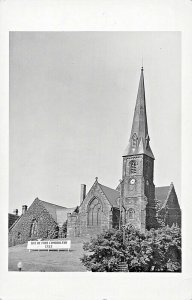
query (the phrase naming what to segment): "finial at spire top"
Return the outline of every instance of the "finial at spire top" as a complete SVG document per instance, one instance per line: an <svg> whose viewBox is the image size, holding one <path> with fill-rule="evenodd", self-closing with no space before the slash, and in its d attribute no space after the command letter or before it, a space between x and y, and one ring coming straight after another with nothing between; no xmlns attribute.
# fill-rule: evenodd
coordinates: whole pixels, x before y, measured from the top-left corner
<svg viewBox="0 0 192 300"><path fill-rule="evenodd" d="M143 55L142 58L142 62L141 71L143 71Z"/></svg>

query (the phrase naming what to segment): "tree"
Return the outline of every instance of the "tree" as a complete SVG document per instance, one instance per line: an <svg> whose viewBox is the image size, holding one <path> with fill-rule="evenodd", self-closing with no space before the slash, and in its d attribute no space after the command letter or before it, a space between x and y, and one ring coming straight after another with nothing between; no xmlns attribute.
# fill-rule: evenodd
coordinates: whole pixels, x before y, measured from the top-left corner
<svg viewBox="0 0 192 300"><path fill-rule="evenodd" d="M50 239L54 239L58 238L59 228L57 224L54 224L50 229L48 232L48 238Z"/></svg>
<svg viewBox="0 0 192 300"><path fill-rule="evenodd" d="M67 220L63 223L62 227L59 228L59 237L61 238L65 238L67 235Z"/></svg>
<svg viewBox="0 0 192 300"><path fill-rule="evenodd" d="M125 229L124 235L123 239L123 229L117 230L113 229L105 232L99 235L95 238L91 238L90 242L85 242L83 248L86 252L81 259L82 263L86 266L87 269L93 272L114 272L118 271L119 263L123 261L127 263L130 272L181 272L181 230L177 227L173 226L171 227L165 227L157 229L152 229L143 234L133 229Z"/></svg>

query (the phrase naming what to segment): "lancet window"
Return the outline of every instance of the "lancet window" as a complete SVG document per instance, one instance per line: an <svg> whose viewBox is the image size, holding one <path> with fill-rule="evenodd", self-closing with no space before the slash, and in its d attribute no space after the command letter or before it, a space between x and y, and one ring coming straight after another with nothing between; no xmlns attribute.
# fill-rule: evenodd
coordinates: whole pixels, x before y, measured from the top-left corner
<svg viewBox="0 0 192 300"><path fill-rule="evenodd" d="M134 219L135 215L135 213L134 209L130 208L128 211L128 219Z"/></svg>
<svg viewBox="0 0 192 300"><path fill-rule="evenodd" d="M31 229L30 236L36 236L37 234L37 224L38 226L37 221L38 220L34 219L31 225Z"/></svg>
<svg viewBox="0 0 192 300"><path fill-rule="evenodd" d="M135 147L137 146L137 135L135 132L132 137L132 147L136 148Z"/></svg>
<svg viewBox="0 0 192 300"><path fill-rule="evenodd" d="M135 160L131 160L130 163L130 173L132 174L136 173L136 161Z"/></svg>
<svg viewBox="0 0 192 300"><path fill-rule="evenodd" d="M88 226L100 226L101 224L101 214L102 206L100 201L96 198L94 198L91 202L88 207Z"/></svg>

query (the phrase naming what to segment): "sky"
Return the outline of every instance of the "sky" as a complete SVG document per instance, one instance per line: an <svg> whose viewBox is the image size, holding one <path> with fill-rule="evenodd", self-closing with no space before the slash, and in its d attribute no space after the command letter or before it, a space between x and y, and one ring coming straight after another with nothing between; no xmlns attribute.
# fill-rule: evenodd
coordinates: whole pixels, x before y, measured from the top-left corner
<svg viewBox="0 0 192 300"><path fill-rule="evenodd" d="M9 173L10 177L9 202L9 211L18 208L20 213L22 204L30 206L36 197L42 200L68 207L74 207L80 204L80 184L87 184L87 192L93 184L97 175L99 182L112 188L116 188L122 176L122 156L128 142L131 128L140 74L141 65L143 60L149 137L151 148L155 156L154 181L156 186L170 185L173 181L180 203L181 187L181 37L179 32L143 32L10 32L10 58L9 62L10 74L10 106L10 150Z"/></svg>

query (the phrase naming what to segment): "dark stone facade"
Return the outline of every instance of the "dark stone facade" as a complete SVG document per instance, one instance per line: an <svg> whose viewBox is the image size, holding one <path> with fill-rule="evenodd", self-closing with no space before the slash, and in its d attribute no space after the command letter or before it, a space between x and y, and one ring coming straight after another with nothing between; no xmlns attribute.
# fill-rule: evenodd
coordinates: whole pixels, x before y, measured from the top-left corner
<svg viewBox="0 0 192 300"><path fill-rule="evenodd" d="M154 156L150 147L147 120L143 69L142 67L138 91L130 138L127 147L123 156L123 172L121 182L116 190L100 184L97 177L92 187L86 195L86 187L83 183L81 186L81 193L80 206L76 209L69 209L52 204L36 199L25 213L25 206L23 206L23 214L10 229L9 236L9 245L14 245L19 243L23 243L31 239L55 237L55 231L67 220L67 234L69 237L76 236L93 236L106 230L113 228L117 228L122 225L131 226L143 232L147 229L156 228L160 226L167 225L172 226L173 224L181 226L181 212L175 190L173 184L165 187L155 187L154 182Z"/></svg>
<svg viewBox="0 0 192 300"><path fill-rule="evenodd" d="M53 218L50 214L44 207L38 199L36 199L26 212L22 215L21 216L14 225L10 228L9 233L9 246L13 246L17 244L21 244L26 242L30 240L33 240L39 238L45 238L54 236L55 229L57 228L57 224ZM32 231L32 227L37 227L35 228L37 229Z"/></svg>
<svg viewBox="0 0 192 300"><path fill-rule="evenodd" d="M150 138L148 133L147 116L145 98L144 73L141 67L141 72L137 97L129 142L127 147L123 156L123 172L121 182L116 190L116 196L113 190L103 186L96 181L85 198L81 201L78 213L68 215L68 236L75 235L82 235L86 234L93 235L104 230L121 225L130 226L135 228L143 232L152 228L157 228L164 225L172 226L173 224L181 226L181 212L175 191L173 185L169 187L161 187L157 188L157 194L154 182L154 162L155 158L150 147ZM96 218L93 223L91 219ZM99 217L99 223L98 220L97 213Z"/></svg>
<svg viewBox="0 0 192 300"><path fill-rule="evenodd" d="M123 220L126 225L131 225L140 230L145 232L145 229L154 228L158 226L156 218L155 201L155 187L153 181L153 173L154 159L143 154L139 154L137 155L128 155L123 158L123 171L122 190L123 214Z"/></svg>
<svg viewBox="0 0 192 300"><path fill-rule="evenodd" d="M104 187L98 183L97 179L85 198L82 202L79 208L79 213L68 214L68 223L67 228L68 236L79 236L88 235L92 236L102 232L102 231L107 230L111 228L117 228L119 225L119 208L111 204L109 199L103 190ZM115 190L113 196L118 198L119 194ZM107 192L112 192L108 188Z"/></svg>
<svg viewBox="0 0 192 300"><path fill-rule="evenodd" d="M176 225L177 224L180 228L181 226L181 211L177 197L173 184L171 184L169 188L169 190L166 201L162 204L157 202L157 217L160 223L162 223L171 227L172 225Z"/></svg>

